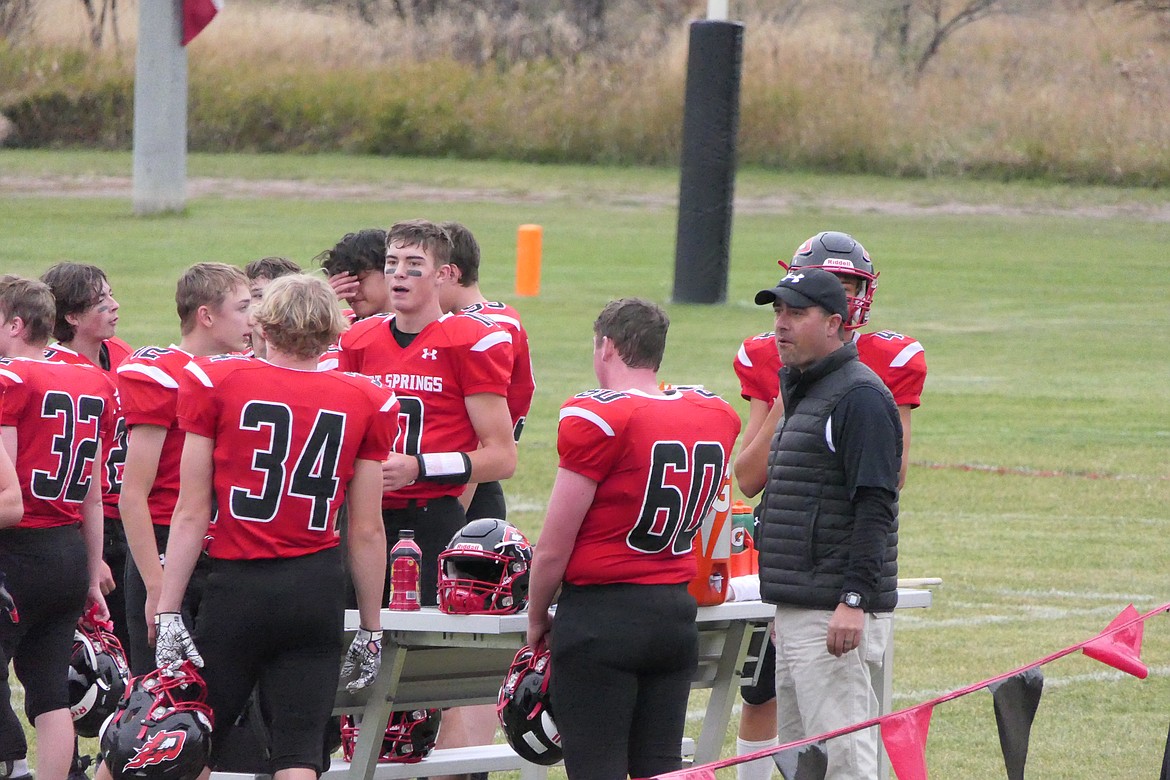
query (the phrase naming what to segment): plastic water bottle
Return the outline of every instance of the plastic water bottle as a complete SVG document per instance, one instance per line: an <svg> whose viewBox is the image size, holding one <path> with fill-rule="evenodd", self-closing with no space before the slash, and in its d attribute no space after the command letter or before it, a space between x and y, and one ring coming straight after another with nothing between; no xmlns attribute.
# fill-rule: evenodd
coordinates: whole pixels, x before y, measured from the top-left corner
<svg viewBox="0 0 1170 780"><path fill-rule="evenodd" d="M399 531L399 539L390 552L391 593L388 608L392 610L408 611L421 609L419 597L420 577L422 556L421 551L414 539L414 531L409 529Z"/></svg>

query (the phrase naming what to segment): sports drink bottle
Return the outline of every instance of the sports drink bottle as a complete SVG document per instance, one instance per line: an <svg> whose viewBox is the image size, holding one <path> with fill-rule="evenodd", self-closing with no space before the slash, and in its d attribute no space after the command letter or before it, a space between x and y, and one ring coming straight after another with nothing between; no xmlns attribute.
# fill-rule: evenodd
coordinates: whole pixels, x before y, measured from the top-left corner
<svg viewBox="0 0 1170 780"><path fill-rule="evenodd" d="M387 607L392 610L408 611L421 609L419 597L420 577L422 556L421 551L414 539L414 530L404 529L399 532L399 539L390 552L391 594Z"/></svg>

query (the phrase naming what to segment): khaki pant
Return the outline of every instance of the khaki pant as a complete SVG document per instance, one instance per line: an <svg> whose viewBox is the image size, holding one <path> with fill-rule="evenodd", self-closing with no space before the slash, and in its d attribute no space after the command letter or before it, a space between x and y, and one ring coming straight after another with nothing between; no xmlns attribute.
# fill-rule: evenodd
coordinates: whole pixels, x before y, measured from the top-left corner
<svg viewBox="0 0 1170 780"><path fill-rule="evenodd" d="M836 730L879 716L878 701L872 685L872 677L880 668L892 627L892 614L867 615L860 646L838 658L827 652L826 639L832 611L778 606L774 625L776 650L776 696L780 745ZM826 780L875 780L879 777L878 762L879 730L876 726L829 740L824 746L828 757Z"/></svg>

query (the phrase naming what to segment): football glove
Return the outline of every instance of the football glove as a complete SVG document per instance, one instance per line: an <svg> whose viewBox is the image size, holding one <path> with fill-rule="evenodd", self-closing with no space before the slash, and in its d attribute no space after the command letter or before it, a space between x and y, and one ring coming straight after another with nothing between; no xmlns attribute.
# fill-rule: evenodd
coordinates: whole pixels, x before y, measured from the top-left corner
<svg viewBox="0 0 1170 780"><path fill-rule="evenodd" d="M172 612L165 612L155 615L156 639L156 667L171 677L187 659L196 667L201 667L205 664L194 644L193 640L184 624L180 613Z"/></svg>
<svg viewBox="0 0 1170 780"><path fill-rule="evenodd" d="M347 685L347 691L356 692L370 685L380 670L382 631L370 631L359 628L345 655L341 673L343 678L354 677Z"/></svg>

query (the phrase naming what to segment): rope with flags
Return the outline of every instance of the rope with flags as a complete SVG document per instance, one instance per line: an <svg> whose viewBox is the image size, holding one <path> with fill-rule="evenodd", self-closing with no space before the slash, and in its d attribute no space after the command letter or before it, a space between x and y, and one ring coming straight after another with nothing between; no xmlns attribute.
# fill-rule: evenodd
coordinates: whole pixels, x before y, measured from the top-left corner
<svg viewBox="0 0 1170 780"><path fill-rule="evenodd" d="M1170 611L1170 602L1141 615L1131 603L1101 632L1089 640L1073 645L1013 671L964 687L923 703L834 731L767 749L657 776L657 780L715 780L715 770L766 757L773 757L787 780L824 780L826 767L824 743L835 737L875 726L880 728L881 739L898 780L927 780L925 749L931 716L936 706L986 688L992 693L1002 750L1009 780L1023 780L1031 726L1038 707L1043 686L1042 666L1079 650L1086 656L1140 679L1148 677L1148 669L1140 657L1145 621L1158 614Z"/></svg>

